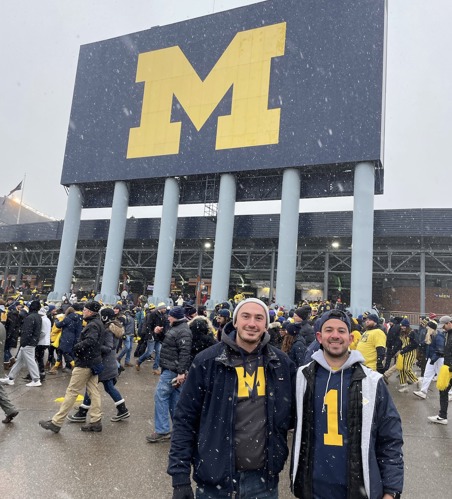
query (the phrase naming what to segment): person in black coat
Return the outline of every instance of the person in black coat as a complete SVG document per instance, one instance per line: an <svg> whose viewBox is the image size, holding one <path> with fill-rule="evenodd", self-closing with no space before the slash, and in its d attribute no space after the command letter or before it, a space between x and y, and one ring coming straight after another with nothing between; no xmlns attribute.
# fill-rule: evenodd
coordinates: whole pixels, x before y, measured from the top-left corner
<svg viewBox="0 0 452 499"><path fill-rule="evenodd" d="M22 306L17 303L15 303L9 306L8 311L6 322L5 321L6 336L4 356L5 369L9 369L14 364L15 360L11 352L11 348L16 348L18 343L18 339L20 335L20 331L23 320L19 313Z"/></svg>
<svg viewBox="0 0 452 499"><path fill-rule="evenodd" d="M310 316L311 318L312 310L309 305L305 305L296 309L293 316L294 322L297 326L299 330L304 339L307 347L316 339L315 336L314 330L312 326L309 321Z"/></svg>
<svg viewBox="0 0 452 499"><path fill-rule="evenodd" d="M41 332L42 321L41 317L38 313L41 307L40 302L36 300L31 302L29 306L29 312L23 321L20 346L21 347L17 356L16 361L9 373L8 377L1 378L0 382L10 385L14 385L14 380L20 371L24 363L27 367L32 381L25 386L36 387L41 386L39 369L35 357L35 350L38 343Z"/></svg>
<svg viewBox="0 0 452 499"><path fill-rule="evenodd" d="M115 386L117 382L118 372L118 363L116 359L116 348L118 341L124 335L124 329L121 323L115 319L115 314L113 310L109 308L104 308L100 313L105 329L103 333L101 346L102 364L103 368L98 377L99 380L103 385L106 392L113 400L117 409L117 414L110 419L113 423L128 418L130 414L125 404L125 400ZM87 414L91 405L91 400L86 390L83 402L76 413L67 417L70 422L85 422Z"/></svg>
<svg viewBox="0 0 452 499"><path fill-rule="evenodd" d="M306 353L307 347L306 342L302 333L301 330L300 324L287 322L285 326L287 333L286 338L292 337L293 339L291 346L287 353L289 357L294 363L297 368L304 365L304 360Z"/></svg>
<svg viewBox="0 0 452 499"><path fill-rule="evenodd" d="M395 356L396 353L400 350L401 344L400 338L402 317L396 317L389 321L390 327L387 334L386 349L386 357L384 370L387 371L390 367L391 361Z"/></svg>
<svg viewBox="0 0 452 499"><path fill-rule="evenodd" d="M190 329L192 333L191 362L194 358L199 352L217 343L217 341L213 334L213 327L209 319L205 316L197 316L188 323Z"/></svg>
<svg viewBox="0 0 452 499"><path fill-rule="evenodd" d="M91 407L89 412L90 422L81 427L81 431L94 432L102 431L101 417L102 419L101 399L98 387L98 375L101 370L102 363L101 348L104 327L99 315L101 304L96 301L86 302L82 315L87 324L81 332L79 340L74 347L75 363L67 390L59 411L49 420L42 420L38 422L41 427L54 433L59 433L66 417L76 401L77 395L87 389L91 399Z"/></svg>

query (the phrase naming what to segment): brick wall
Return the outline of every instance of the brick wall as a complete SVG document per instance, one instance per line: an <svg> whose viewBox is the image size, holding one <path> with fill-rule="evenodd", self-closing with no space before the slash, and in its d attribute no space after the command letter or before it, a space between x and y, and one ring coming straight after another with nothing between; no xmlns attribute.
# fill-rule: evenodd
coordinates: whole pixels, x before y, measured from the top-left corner
<svg viewBox="0 0 452 499"><path fill-rule="evenodd" d="M384 309L388 310L412 312L418 312L420 309L420 291L419 287L391 287L383 290L382 295L382 304ZM435 288L426 288L426 313L433 312L439 314L452 314L452 289L433 287Z"/></svg>

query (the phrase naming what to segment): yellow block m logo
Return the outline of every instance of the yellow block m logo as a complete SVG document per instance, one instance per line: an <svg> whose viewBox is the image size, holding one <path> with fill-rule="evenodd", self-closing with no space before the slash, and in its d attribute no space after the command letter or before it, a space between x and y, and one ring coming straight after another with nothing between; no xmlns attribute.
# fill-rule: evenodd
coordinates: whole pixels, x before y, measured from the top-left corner
<svg viewBox="0 0 452 499"><path fill-rule="evenodd" d="M280 108L268 109L271 62L272 57L284 56L286 22L238 33L231 42L203 82L180 48L176 46L139 54L136 81L145 83L140 127L130 129L127 158L134 158L178 154L181 134L181 122L171 122L171 115L173 96L177 98L195 127L199 131L228 91L233 85L231 115L218 117L215 149L219 150L273 144L277 144L279 140Z"/></svg>
<svg viewBox="0 0 452 499"><path fill-rule="evenodd" d="M238 390L237 394L239 398L246 398L250 397L256 382L256 388L258 396L265 396L266 387L265 383L265 379L264 368L260 366L257 371L251 375L245 372L242 366L235 367L237 376L238 384ZM257 375L257 380L255 379Z"/></svg>

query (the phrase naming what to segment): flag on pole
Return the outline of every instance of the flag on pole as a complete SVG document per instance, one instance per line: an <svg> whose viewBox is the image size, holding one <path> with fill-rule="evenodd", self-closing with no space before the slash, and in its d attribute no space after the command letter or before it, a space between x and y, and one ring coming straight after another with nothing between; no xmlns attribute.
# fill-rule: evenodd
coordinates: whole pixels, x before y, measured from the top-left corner
<svg viewBox="0 0 452 499"><path fill-rule="evenodd" d="M22 180L17 186L8 193L6 197L8 197L13 193L22 189Z"/></svg>

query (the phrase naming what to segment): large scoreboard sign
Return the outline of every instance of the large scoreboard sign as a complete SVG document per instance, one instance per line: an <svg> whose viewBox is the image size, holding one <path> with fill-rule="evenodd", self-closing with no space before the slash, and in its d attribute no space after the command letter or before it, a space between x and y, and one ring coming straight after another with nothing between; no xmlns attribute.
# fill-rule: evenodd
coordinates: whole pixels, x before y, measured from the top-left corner
<svg viewBox="0 0 452 499"><path fill-rule="evenodd" d="M271 0L245 7L82 46L80 52L61 184L146 179L160 177L328 165L333 169L341 164L363 161L381 162L384 64L385 0Z"/></svg>

